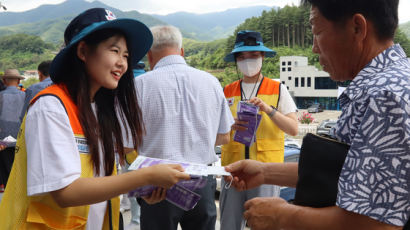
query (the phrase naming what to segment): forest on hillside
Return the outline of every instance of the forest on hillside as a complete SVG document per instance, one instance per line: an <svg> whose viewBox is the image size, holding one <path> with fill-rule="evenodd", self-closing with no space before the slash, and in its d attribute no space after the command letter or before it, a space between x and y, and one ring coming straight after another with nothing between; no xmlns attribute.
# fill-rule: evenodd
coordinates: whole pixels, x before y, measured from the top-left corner
<svg viewBox="0 0 410 230"><path fill-rule="evenodd" d="M262 73L266 76L272 78L279 78L279 56L304 56L308 57L309 64L321 68L318 62L318 55L312 53L311 49L312 45L312 34L309 22L309 8L302 6L287 6L283 8L273 8L269 11L263 11L262 16L249 18L237 27L233 34L227 38L208 42L202 42L186 38L183 42L187 62L192 66L209 72L216 76L223 86L239 78L239 74L236 69L234 63L227 63L222 59L232 50L237 32L241 30L252 30L260 32L266 46L276 51L277 55L272 58L266 58L262 68ZM40 37L32 35L20 34L14 34L0 37L0 72L7 68L17 68L21 70L36 69L37 65L42 61L52 59L54 55L58 52L58 45L44 42ZM410 55L410 42L406 34L398 30L395 37L395 42L401 44L409 57Z"/></svg>
<svg viewBox="0 0 410 230"><path fill-rule="evenodd" d="M42 61L52 59L57 51L56 46L50 43L44 42L40 37L32 35L22 34L16 34L0 37L0 71L4 71L4 69L12 68L16 68L22 70L37 69L37 65Z"/></svg>
<svg viewBox="0 0 410 230"><path fill-rule="evenodd" d="M318 56L312 52L312 46L313 38L309 21L310 8L304 6L286 6L283 8L273 8L269 11L264 11L260 17L253 17L247 19L237 27L233 34L226 39L217 40L212 42L203 43L187 39L183 41L188 62L193 66L210 72L218 78L223 86L239 78L238 73L233 63L226 63L223 59L233 48L237 32L244 30L252 30L260 32L264 41L264 45L276 51L277 55L272 58L266 58L263 64L262 73L266 76L272 78L279 78L279 56L304 56L308 57L309 65L313 65L320 69ZM398 29L395 38L395 43L400 43L410 58L410 40L402 30Z"/></svg>

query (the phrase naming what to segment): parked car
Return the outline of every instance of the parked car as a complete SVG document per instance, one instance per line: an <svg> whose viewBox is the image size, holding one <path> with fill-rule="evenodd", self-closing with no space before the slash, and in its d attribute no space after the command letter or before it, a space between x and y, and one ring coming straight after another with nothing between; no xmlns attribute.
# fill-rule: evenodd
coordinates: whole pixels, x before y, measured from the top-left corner
<svg viewBox="0 0 410 230"><path fill-rule="evenodd" d="M313 104L307 109L309 113L314 113L323 112L323 107L320 105L322 104L316 103L314 104Z"/></svg>
<svg viewBox="0 0 410 230"><path fill-rule="evenodd" d="M322 121L318 127L317 126L316 134L319 135L330 136L330 132L331 128L332 128L336 125L337 121L335 120L331 120L327 119L323 121Z"/></svg>
<svg viewBox="0 0 410 230"><path fill-rule="evenodd" d="M301 146L300 145L298 141L294 139L286 138L285 141L285 150L286 152L286 148L289 147L296 147L300 149ZM286 153L285 154L286 156Z"/></svg>

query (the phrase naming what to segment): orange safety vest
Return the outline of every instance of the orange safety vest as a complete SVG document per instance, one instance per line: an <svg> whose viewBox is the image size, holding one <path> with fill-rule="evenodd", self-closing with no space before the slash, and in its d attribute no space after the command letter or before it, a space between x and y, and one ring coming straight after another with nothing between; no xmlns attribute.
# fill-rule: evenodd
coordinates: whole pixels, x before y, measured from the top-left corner
<svg viewBox="0 0 410 230"><path fill-rule="evenodd" d="M16 146L15 159L6 189L0 205L0 229L28 229L32 230L43 229L85 229L88 217L89 205L86 205L74 207L62 208L57 204L49 193L36 196L27 196L27 154L25 140L25 116L21 125ZM78 117L78 108L71 99L64 85L53 85L39 92L30 103L34 104L39 97L47 95L51 95L57 97L62 103L67 113L73 133L75 137L78 147L81 161L81 177L94 177L94 167L91 160L91 154L88 153L88 148L82 127ZM119 226L119 205L119 196L111 199L108 203L103 225L103 229L110 229L117 230ZM116 167L114 167L114 176L116 173Z"/></svg>
<svg viewBox="0 0 410 230"><path fill-rule="evenodd" d="M284 132L271 120L267 114L263 112L259 112L262 116L261 121L256 133L256 142L249 147L247 147L239 142L233 141L233 136L235 131L231 131L231 142L222 146L221 159L221 164L224 166L243 159L252 159L264 162L284 162ZM279 100L280 90L280 83L271 79L264 77L257 92L257 97L263 100L266 104L271 105L277 108ZM228 85L224 88L224 92L233 116L236 117L238 103L242 100L241 85L241 79Z"/></svg>

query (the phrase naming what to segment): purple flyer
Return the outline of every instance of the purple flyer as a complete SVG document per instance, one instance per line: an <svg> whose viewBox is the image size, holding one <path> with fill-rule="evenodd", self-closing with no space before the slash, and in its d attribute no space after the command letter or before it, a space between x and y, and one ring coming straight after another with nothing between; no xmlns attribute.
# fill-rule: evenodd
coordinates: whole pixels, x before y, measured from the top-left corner
<svg viewBox="0 0 410 230"><path fill-rule="evenodd" d="M200 199L201 197L200 195L192 191L177 184L170 188L167 192L166 196L166 200L180 208L186 211L193 209L196 205Z"/></svg>
<svg viewBox="0 0 410 230"><path fill-rule="evenodd" d="M158 164L180 164L191 176L191 180L183 180L179 182L167 190L166 199L167 200L177 206L185 210L189 210L193 208L197 203L200 200L201 196L192 191L202 188L207 184L207 178L203 176L205 176L207 172L207 165L196 164L184 162L179 162L168 160L138 156L136 160L130 165L129 170L137 170L141 168L147 167ZM128 195L139 197L150 196L154 190L158 188L157 186L149 185L147 186L143 186L129 192Z"/></svg>
<svg viewBox="0 0 410 230"><path fill-rule="evenodd" d="M237 111L243 113L257 114L259 111L259 107L256 106L250 103L244 101L240 101L238 105L238 107Z"/></svg>
<svg viewBox="0 0 410 230"><path fill-rule="evenodd" d="M191 176L191 180L184 180L177 183L177 185L181 186L192 191L202 188L206 185L207 181L207 179L208 178L200 176L202 177L196 177L192 178Z"/></svg>
<svg viewBox="0 0 410 230"><path fill-rule="evenodd" d="M237 118L242 121L246 121L249 122L245 125L244 125L247 129L248 130L240 131L236 131L233 140L244 144L249 147L255 142L256 134L257 129L260 123L262 115L258 114L259 109L258 107L253 105L246 102L239 102L238 107Z"/></svg>

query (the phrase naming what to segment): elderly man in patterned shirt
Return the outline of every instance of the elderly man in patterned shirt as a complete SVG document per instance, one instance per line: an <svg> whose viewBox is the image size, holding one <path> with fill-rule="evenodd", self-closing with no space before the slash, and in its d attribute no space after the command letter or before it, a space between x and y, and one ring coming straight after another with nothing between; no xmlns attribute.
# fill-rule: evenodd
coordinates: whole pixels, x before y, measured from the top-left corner
<svg viewBox="0 0 410 230"><path fill-rule="evenodd" d="M302 0L303 4L311 3L310 21L313 34L313 52L318 54L320 63L325 71L329 72L331 78L336 81L353 80L340 97L342 113L333 132L337 139L350 145L339 179L336 205L323 208L304 207L290 204L279 198L256 198L246 203L244 216L252 230L273 229L333 229L361 229L404 229L408 229L410 212L410 63L400 45L392 42L398 22L398 0ZM264 183L295 186L298 178L298 163L288 164L262 163L248 160L235 163L226 168L235 175L234 186L240 190L249 189Z"/></svg>

